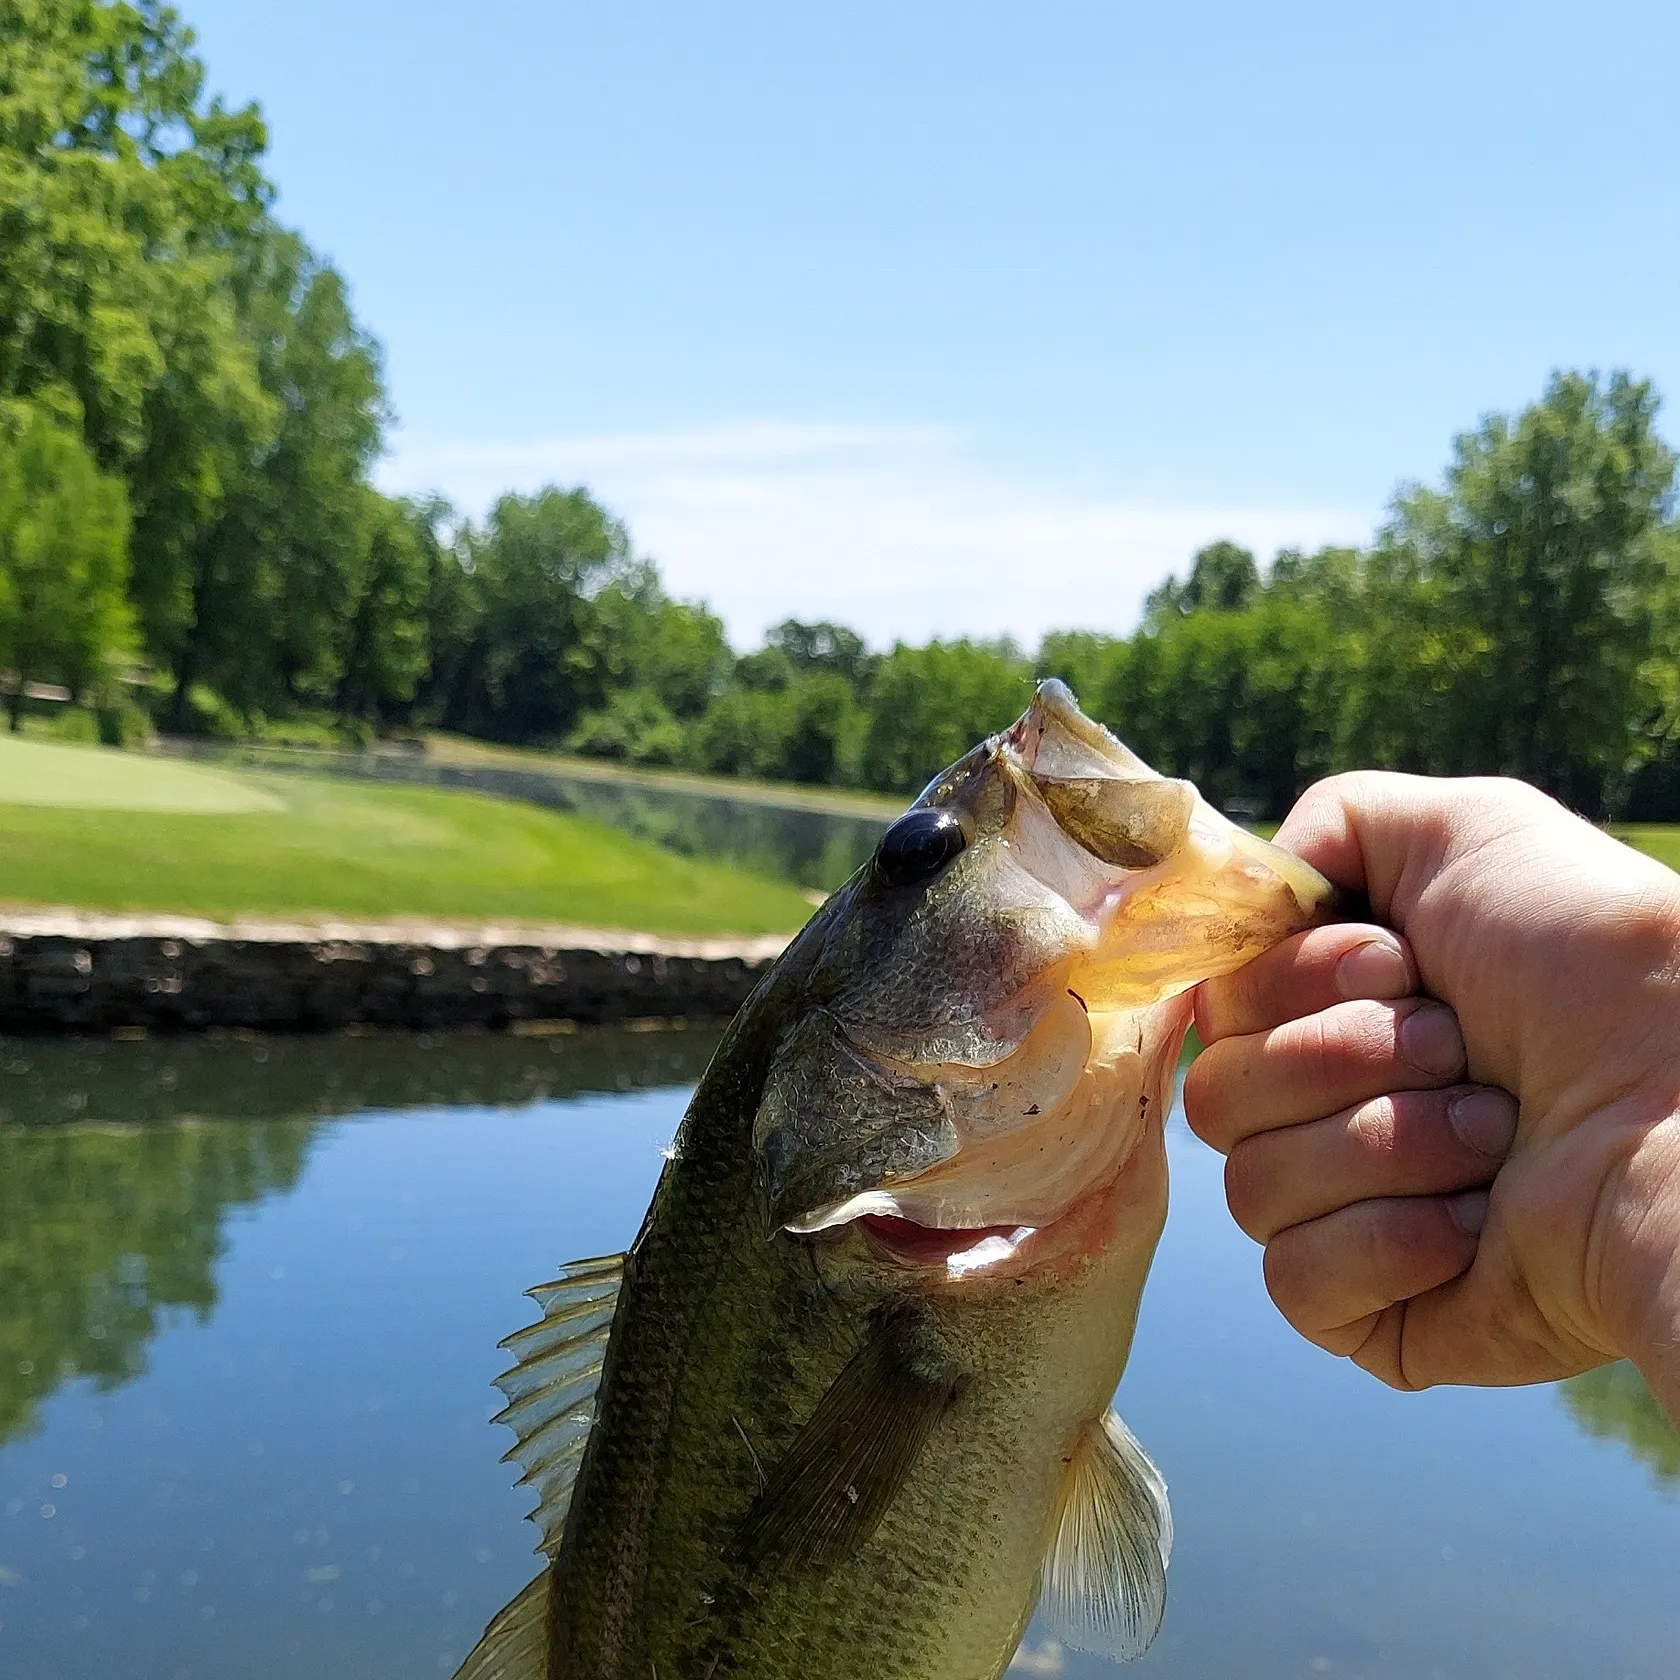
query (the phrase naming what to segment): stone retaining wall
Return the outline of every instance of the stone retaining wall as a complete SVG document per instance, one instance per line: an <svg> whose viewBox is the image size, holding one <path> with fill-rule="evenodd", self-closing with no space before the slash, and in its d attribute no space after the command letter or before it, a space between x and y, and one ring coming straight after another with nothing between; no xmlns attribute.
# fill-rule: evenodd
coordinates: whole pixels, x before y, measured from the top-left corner
<svg viewBox="0 0 1680 1680"><path fill-rule="evenodd" d="M0 913L0 1034L144 1028L163 1032L234 1026L279 1031L330 1029L363 1024L393 1027L509 1026L526 1021L610 1022L653 1017L722 1018L734 1013L786 943L783 938L682 940L564 927L542 929L389 924L242 922L226 925L184 917L124 917L50 911Z"/></svg>

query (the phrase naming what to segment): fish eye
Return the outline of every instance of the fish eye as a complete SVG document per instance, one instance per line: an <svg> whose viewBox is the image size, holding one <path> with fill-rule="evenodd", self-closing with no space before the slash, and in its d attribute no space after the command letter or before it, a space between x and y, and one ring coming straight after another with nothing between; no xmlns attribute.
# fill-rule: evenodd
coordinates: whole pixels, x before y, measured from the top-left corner
<svg viewBox="0 0 1680 1680"><path fill-rule="evenodd" d="M909 811L894 822L882 838L875 859L876 874L889 888L906 886L933 877L964 850L968 839L958 818L949 810L925 808Z"/></svg>

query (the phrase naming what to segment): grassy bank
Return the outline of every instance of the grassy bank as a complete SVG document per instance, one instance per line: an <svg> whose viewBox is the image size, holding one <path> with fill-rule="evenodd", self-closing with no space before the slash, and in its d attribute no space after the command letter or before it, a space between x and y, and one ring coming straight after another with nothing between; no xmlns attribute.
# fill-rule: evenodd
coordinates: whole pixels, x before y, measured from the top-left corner
<svg viewBox="0 0 1680 1680"><path fill-rule="evenodd" d="M173 911L226 919L238 915L325 915L367 919L418 916L456 922L573 923L677 934L777 932L798 927L811 908L795 888L686 858L569 815L472 795L244 771L234 772L107 750L0 737L0 903L73 905L84 909Z"/></svg>

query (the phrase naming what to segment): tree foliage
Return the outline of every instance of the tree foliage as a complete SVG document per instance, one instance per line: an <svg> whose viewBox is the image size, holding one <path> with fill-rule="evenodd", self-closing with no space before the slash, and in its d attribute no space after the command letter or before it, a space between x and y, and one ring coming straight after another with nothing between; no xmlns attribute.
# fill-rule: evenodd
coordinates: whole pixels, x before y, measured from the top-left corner
<svg viewBox="0 0 1680 1680"><path fill-rule="evenodd" d="M1403 486L1370 547L1281 552L1268 566L1230 539L1207 544L1148 597L1141 627L1127 639L1074 629L1047 637L1032 661L1011 644L946 640L876 652L844 624L787 620L739 657L704 604L673 599L620 521L578 485L503 496L481 520L461 520L443 501L387 498L370 483L389 419L379 346L356 318L345 279L275 216L261 112L210 98L191 32L162 0L0 0L0 684L49 681L95 695L136 664L163 724L236 733L302 714L353 734L433 725L648 764L905 793L1021 708L1033 673L1061 675L1142 754L1236 810L1275 817L1317 775L1348 764L1518 774L1595 814L1680 815L1680 530L1674 519L1675 456L1657 434L1655 391L1626 374L1559 373L1521 414L1491 415L1457 440L1439 486Z"/></svg>
<svg viewBox="0 0 1680 1680"><path fill-rule="evenodd" d="M128 505L122 480L99 471L78 433L41 409L13 412L18 425L14 437L0 432L0 668L10 672L10 724L18 728L25 685L38 679L63 684L79 695L103 686L115 675L111 664L130 643L130 623L126 593Z"/></svg>

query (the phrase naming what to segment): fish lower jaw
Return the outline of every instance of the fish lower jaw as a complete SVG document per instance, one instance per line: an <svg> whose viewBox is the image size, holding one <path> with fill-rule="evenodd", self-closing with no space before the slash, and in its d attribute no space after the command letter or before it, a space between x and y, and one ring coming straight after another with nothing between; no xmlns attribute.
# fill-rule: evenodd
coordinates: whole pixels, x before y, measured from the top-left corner
<svg viewBox="0 0 1680 1680"><path fill-rule="evenodd" d="M875 1255L903 1266L941 1272L954 1280L988 1270L1012 1258L1037 1233L1035 1227L1008 1224L969 1228L945 1228L923 1225L897 1214L874 1213L861 1215L855 1222Z"/></svg>
<svg viewBox="0 0 1680 1680"><path fill-rule="evenodd" d="M1079 1269L1141 1222L1157 1233L1165 1208L1165 1174L1156 1170L1161 1153L1159 1137L1145 1140L1110 1176L1090 1187L1066 1208L1035 1225L1013 1222L961 1227L924 1224L897 1211L862 1211L845 1223L860 1234L873 1259L942 1285L1011 1281L1027 1276Z"/></svg>

